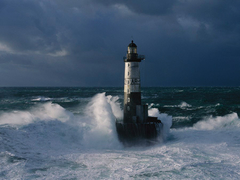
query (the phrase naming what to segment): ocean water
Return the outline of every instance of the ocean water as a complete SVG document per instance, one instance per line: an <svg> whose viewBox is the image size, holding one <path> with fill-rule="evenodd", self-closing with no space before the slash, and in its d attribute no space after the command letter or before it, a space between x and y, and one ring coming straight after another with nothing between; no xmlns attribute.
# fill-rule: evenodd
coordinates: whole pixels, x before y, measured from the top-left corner
<svg viewBox="0 0 240 180"><path fill-rule="evenodd" d="M124 147L118 140L115 127L115 118L122 118L123 88L0 88L0 179L225 179L240 179L240 121L238 115L240 111L240 87L220 87L196 88L142 88L142 102L148 104L150 115L158 116L164 122L164 135L160 141L151 146L142 146Z"/></svg>

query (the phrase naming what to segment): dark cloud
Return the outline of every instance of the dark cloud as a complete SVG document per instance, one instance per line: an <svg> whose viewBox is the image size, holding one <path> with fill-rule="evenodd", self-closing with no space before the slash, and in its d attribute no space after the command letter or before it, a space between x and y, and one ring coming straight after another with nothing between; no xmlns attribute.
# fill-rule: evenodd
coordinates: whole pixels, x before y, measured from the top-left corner
<svg viewBox="0 0 240 180"><path fill-rule="evenodd" d="M110 0L92 0L92 2L93 2L109 6L111 5L115 5L120 4L124 5L130 9L130 10L140 14L155 15L162 15L167 14L172 12L172 9L173 5L178 1L176 0L164 0L166 1L152 0L151 2L144 0L130 0L132 1L118 0L114 1Z"/></svg>
<svg viewBox="0 0 240 180"><path fill-rule="evenodd" d="M192 85L197 86L206 85L210 86L219 85L238 85L239 73L240 43L240 3L236 0L229 1L219 0L172 0L160 1L154 0L150 2L139 0L126 1L120 0L113 1L109 0L55 0L51 1L43 0L0 0L0 85L5 86L122 86L124 66L122 58L125 54L132 36L137 45L139 54L146 54L146 59L141 68L144 86L179 86Z"/></svg>
<svg viewBox="0 0 240 180"><path fill-rule="evenodd" d="M207 0L197 0L193 1L189 1L191 2L186 1L180 4L176 7L176 11L178 12L179 16L187 17L191 18L202 25L203 23L207 29L204 31L208 31L209 34L210 32L212 37L220 38L224 38L229 40L232 41L231 35L236 35L239 39L240 23L239 25L240 19L240 12L239 10L240 6L240 2L236 0L231 1L217 0L205 1Z"/></svg>

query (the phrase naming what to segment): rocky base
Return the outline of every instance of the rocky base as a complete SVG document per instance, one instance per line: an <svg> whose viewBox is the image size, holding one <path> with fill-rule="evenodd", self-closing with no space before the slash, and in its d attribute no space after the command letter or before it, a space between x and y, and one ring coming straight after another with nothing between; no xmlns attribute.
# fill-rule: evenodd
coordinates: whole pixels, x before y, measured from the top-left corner
<svg viewBox="0 0 240 180"><path fill-rule="evenodd" d="M117 121L116 126L119 140L126 146L139 145L147 145L152 143L158 141L160 136L161 136L163 125L161 122L140 123L118 123Z"/></svg>

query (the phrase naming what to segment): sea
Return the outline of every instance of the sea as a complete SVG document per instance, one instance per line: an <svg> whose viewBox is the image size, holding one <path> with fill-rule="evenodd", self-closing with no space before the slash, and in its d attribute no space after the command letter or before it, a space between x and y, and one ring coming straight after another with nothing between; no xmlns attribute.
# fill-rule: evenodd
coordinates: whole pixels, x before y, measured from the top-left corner
<svg viewBox="0 0 240 180"><path fill-rule="evenodd" d="M240 121L239 117L240 109L240 87L154 87L142 88L142 104L148 104L149 115L158 117L164 124L163 135L150 145L142 144L125 147L118 139L115 126L115 119L123 117L123 87L93 87L89 88L67 87L7 87L0 89L0 179L88 179L170 179L208 179L225 180L240 179Z"/></svg>

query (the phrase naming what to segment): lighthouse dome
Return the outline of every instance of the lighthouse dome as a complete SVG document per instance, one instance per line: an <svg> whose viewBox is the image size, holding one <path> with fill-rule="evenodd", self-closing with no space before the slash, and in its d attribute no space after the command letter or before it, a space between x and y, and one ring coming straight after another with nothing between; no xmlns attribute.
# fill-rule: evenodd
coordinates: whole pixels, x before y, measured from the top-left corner
<svg viewBox="0 0 240 180"><path fill-rule="evenodd" d="M130 44L129 43L128 47L137 47L137 46L133 41L133 39Z"/></svg>
<svg viewBox="0 0 240 180"><path fill-rule="evenodd" d="M128 46L128 53L130 54L131 53L135 53L136 55L137 51L137 46L133 41L132 39L132 41Z"/></svg>

